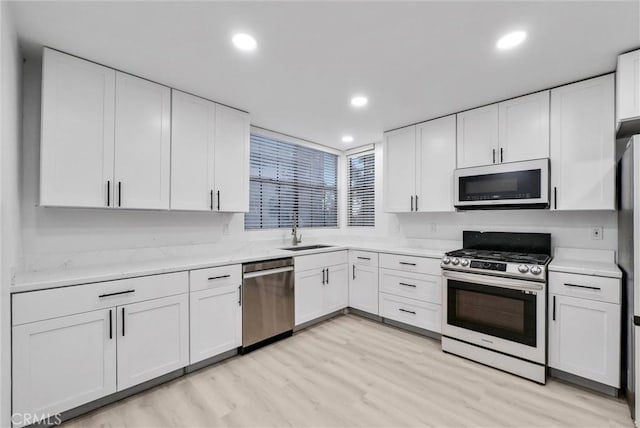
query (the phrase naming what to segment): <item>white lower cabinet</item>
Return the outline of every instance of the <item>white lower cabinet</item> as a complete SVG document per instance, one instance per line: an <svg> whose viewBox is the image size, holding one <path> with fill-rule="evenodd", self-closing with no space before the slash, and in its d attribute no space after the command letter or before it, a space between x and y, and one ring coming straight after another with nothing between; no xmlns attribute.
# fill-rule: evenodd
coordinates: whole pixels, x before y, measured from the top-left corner
<svg viewBox="0 0 640 428"><path fill-rule="evenodd" d="M15 326L12 333L13 349L13 413L24 414L51 415L67 410L109 394L116 392L116 350L115 309L104 309ZM16 422L13 426L22 426Z"/></svg>
<svg viewBox="0 0 640 428"><path fill-rule="evenodd" d="M549 366L553 368L611 386L616 388L620 388L620 327L621 313L619 304L591 300L562 295L551 294L550 299L551 308L549 318Z"/></svg>
<svg viewBox="0 0 640 428"><path fill-rule="evenodd" d="M402 297L385 293L380 293L379 301L380 315L385 318L435 332L440 334L441 328L441 305Z"/></svg>
<svg viewBox="0 0 640 428"><path fill-rule="evenodd" d="M312 255L294 257L295 273L295 325L298 326L302 324L347 307L349 302L348 262L346 250Z"/></svg>
<svg viewBox="0 0 640 428"><path fill-rule="evenodd" d="M239 292L239 285L233 285L192 292L190 296L190 363L192 364L234 349L242 345L242 310Z"/></svg>
<svg viewBox="0 0 640 428"><path fill-rule="evenodd" d="M117 349L118 372L117 380L118 390L122 390L186 366L189 362L189 299L187 294L173 296L117 307L118 315L118 344Z"/></svg>
<svg viewBox="0 0 640 428"><path fill-rule="evenodd" d="M353 263L351 266L351 276L349 282L349 307L356 309L372 314L378 315L379 311L378 306L378 266L371 266L361 265Z"/></svg>

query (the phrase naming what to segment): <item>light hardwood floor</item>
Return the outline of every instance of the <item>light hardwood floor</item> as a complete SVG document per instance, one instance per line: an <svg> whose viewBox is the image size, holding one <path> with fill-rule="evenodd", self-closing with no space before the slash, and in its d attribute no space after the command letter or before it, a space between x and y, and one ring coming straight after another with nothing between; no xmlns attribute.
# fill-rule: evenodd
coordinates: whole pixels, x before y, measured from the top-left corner
<svg viewBox="0 0 640 428"><path fill-rule="evenodd" d="M300 332L292 337L246 355L217 364L93 412L64 424L65 428L88 427L163 427L167 426L284 427L397 427L420 426L456 427L633 427L625 401L596 394L552 379L544 386L441 352L440 342L351 315L338 317Z"/></svg>

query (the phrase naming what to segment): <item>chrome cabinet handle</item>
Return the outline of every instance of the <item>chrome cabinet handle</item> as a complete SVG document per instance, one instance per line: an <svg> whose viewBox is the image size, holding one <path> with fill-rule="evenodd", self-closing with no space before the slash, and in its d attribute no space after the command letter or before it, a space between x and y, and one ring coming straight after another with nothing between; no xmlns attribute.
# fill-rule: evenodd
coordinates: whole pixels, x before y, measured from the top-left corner
<svg viewBox="0 0 640 428"><path fill-rule="evenodd" d="M412 314L414 315L417 313L414 311L407 310L405 309L399 308L399 311Z"/></svg>
<svg viewBox="0 0 640 428"><path fill-rule="evenodd" d="M102 298L109 297L113 296L127 294L136 292L135 291L135 289L131 289L131 290L122 291L118 292L103 294L98 296L98 298Z"/></svg>
<svg viewBox="0 0 640 428"><path fill-rule="evenodd" d="M417 287L416 285L412 284L405 283L401 282L399 282L399 285L415 288Z"/></svg>
<svg viewBox="0 0 640 428"><path fill-rule="evenodd" d="M602 289L599 287L591 286L572 284L568 283L564 283L565 286L579 288L594 290L599 291Z"/></svg>
<svg viewBox="0 0 640 428"><path fill-rule="evenodd" d="M228 274L224 275L211 277L208 278L209 281L214 280L222 279L231 277L230 276L230 274Z"/></svg>

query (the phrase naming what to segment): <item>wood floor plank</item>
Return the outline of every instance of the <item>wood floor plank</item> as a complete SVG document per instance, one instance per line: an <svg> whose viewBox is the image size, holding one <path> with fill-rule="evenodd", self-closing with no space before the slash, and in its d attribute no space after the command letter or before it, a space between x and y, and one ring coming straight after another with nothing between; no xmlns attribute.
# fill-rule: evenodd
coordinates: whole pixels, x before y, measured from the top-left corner
<svg viewBox="0 0 640 428"><path fill-rule="evenodd" d="M97 427L416 427L594 427L632 428L633 424L625 400L605 396L552 379L545 386L442 352L438 341L352 315L338 317L304 330L289 338L243 356L235 357L65 423L64 428Z"/></svg>

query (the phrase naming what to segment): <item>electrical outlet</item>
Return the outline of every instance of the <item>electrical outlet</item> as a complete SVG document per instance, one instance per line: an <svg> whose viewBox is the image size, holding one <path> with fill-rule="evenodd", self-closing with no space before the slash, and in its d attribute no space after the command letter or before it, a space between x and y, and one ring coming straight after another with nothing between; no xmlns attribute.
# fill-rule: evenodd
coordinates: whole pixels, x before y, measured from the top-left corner
<svg viewBox="0 0 640 428"><path fill-rule="evenodd" d="M591 228L591 239L594 240L602 240L603 238L603 227L601 226L595 226Z"/></svg>

